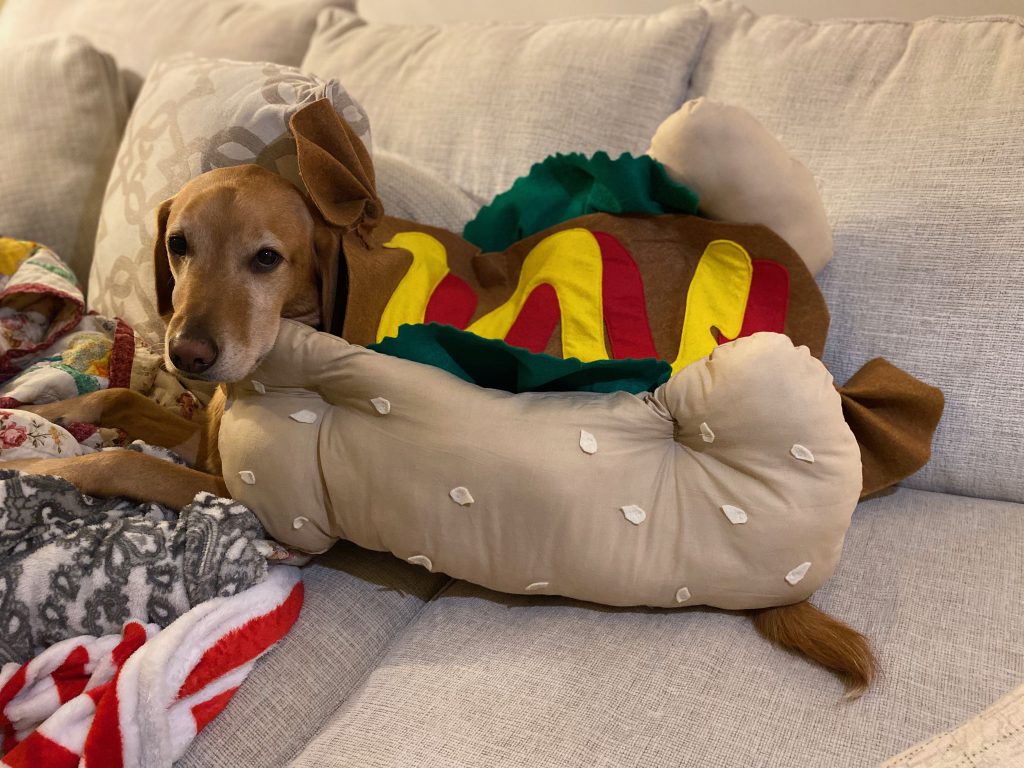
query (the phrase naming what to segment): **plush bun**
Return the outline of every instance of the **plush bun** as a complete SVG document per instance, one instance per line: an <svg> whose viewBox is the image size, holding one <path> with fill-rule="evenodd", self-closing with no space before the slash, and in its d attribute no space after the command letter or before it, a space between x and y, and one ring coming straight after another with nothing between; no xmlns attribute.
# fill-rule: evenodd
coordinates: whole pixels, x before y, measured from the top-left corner
<svg viewBox="0 0 1024 768"><path fill-rule="evenodd" d="M661 124L653 137L648 154L662 163L672 179L696 191L700 199L700 212L710 218L738 223L764 224L783 238L801 257L812 274L820 272L832 257L833 245L832 234L814 177L808 168L790 155L784 146L752 115L742 108L720 104L700 98L688 102Z"/></svg>

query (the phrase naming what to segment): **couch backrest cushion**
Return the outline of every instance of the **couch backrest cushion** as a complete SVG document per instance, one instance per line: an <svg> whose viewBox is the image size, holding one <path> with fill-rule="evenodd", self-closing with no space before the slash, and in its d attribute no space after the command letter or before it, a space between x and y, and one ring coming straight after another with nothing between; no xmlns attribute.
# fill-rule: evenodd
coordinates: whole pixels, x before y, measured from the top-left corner
<svg viewBox="0 0 1024 768"><path fill-rule="evenodd" d="M48 37L23 44L0 45L0 101L4 118L0 143L0 234L44 243L72 267L83 284L89 272L102 194L129 113L118 71L111 57L92 48L84 39Z"/></svg>
<svg viewBox="0 0 1024 768"><path fill-rule="evenodd" d="M471 197L451 181L432 171L426 169L399 154L376 148L373 159L376 188L387 215L410 220L460 233L468 222L476 215L479 207Z"/></svg>
<svg viewBox="0 0 1024 768"><path fill-rule="evenodd" d="M295 146L287 122L303 106L327 97L369 146L369 124L363 111L336 81L325 82L293 68L278 65L194 58L186 55L157 63L149 74L130 117L105 193L88 290L89 307L103 314L121 317L151 343L162 341L164 326L157 309L154 279L153 245L156 228L155 208L195 176L211 169L253 162L278 172L299 186Z"/></svg>
<svg viewBox="0 0 1024 768"><path fill-rule="evenodd" d="M396 152L456 182L483 204L547 155L558 151L644 152L658 124L682 103L687 79L706 27L704 11L689 5L654 15L559 20L545 24L497 24L475 23L435 26L369 25L354 14L332 9L323 12L302 67L323 77L337 77L366 108L375 127L375 139L381 148Z"/></svg>
<svg viewBox="0 0 1024 768"><path fill-rule="evenodd" d="M944 391L948 402L931 463L907 483L919 488L1024 501L1024 344L1024 48L1024 21L1017 18L931 19L915 23L835 21L813 23L782 17L760 17L730 2L705 2L712 26L692 80L691 96L705 96L747 108L818 176L835 238L835 257L819 278L832 312L832 323L825 360L841 383L870 358L881 355Z"/></svg>
<svg viewBox="0 0 1024 768"><path fill-rule="evenodd" d="M6 0L0 19L0 43L5 44L51 33L83 35L100 49L113 54L124 73L131 101L136 96L143 77L157 59L183 53L248 61L268 61L297 66L308 46L317 14L327 6L354 7L354 0L76 0Z"/></svg>

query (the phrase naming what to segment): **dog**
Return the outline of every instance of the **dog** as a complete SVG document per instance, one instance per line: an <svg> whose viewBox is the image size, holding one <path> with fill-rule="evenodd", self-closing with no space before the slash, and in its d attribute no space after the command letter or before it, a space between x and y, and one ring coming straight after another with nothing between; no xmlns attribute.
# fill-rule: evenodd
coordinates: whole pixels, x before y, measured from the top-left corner
<svg viewBox="0 0 1024 768"><path fill-rule="evenodd" d="M252 164L209 171L187 183L178 194L158 207L154 258L158 308L167 321L165 352L167 368L186 377L219 383L243 380L273 347L282 317L327 329L336 328L336 303L344 303L345 239L352 229L343 215L352 202L323 192L344 173L336 168L324 170L324 177L304 191L275 174ZM26 472L61 475L87 495L124 496L179 508L188 504L199 490L226 496L216 440L225 402L224 389L219 387L208 408L206 430L197 436L193 423L173 416L138 393L125 390L104 390L63 402L28 408L51 421L83 421L122 428L133 437L184 452L200 469L193 470L135 452L104 452L73 458L8 462L5 466ZM866 637L804 601L795 604L747 611L757 631L770 642L828 668L840 676L851 699L865 693L876 675L876 661ZM324 157L338 159L337 136L315 136L305 138L324 151Z"/></svg>

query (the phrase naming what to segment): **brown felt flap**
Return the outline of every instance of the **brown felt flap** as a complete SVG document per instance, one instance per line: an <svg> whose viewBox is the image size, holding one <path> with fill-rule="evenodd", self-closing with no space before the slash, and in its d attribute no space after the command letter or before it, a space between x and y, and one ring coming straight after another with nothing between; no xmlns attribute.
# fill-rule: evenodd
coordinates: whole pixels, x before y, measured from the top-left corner
<svg viewBox="0 0 1024 768"><path fill-rule="evenodd" d="M930 458L932 440L944 408L944 396L940 390L924 383L882 358L875 358L862 367L839 391L846 420L860 444L864 479L862 496L870 495L895 484L922 468Z"/></svg>
<svg viewBox="0 0 1024 768"><path fill-rule="evenodd" d="M347 231L353 229L361 231L364 236L376 225L383 213L383 207L376 193L374 168L369 154L364 144L345 121L338 115L329 99L321 99L295 113L289 124L296 143L297 160L301 177L310 196L326 221Z"/></svg>

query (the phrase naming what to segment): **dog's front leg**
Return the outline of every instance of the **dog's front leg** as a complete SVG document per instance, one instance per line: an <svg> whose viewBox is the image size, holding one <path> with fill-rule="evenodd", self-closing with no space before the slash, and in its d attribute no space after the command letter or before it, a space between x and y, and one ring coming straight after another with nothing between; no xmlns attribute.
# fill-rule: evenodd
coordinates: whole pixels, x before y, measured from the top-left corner
<svg viewBox="0 0 1024 768"><path fill-rule="evenodd" d="M75 457L53 459L31 459L0 462L0 469L13 469L32 474L54 475L64 478L86 495L105 497L123 497L145 502L154 502L178 510L190 503L198 492L207 492L223 498L229 496L226 486L220 477L195 470L152 456L133 451L119 450L99 452Z"/></svg>
<svg viewBox="0 0 1024 768"><path fill-rule="evenodd" d="M167 410L138 392L121 388L97 391L66 400L46 404L21 406L20 409L36 414L54 423L63 425L74 422L94 424L100 427L121 429L133 439L140 439L147 443L167 448L181 455L187 462L203 467L206 459L206 431L204 422L192 422Z"/></svg>

